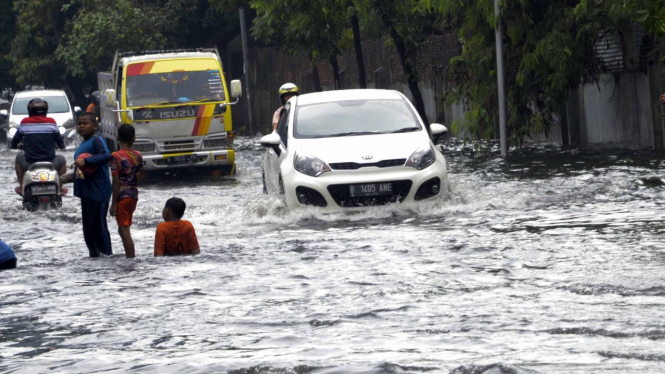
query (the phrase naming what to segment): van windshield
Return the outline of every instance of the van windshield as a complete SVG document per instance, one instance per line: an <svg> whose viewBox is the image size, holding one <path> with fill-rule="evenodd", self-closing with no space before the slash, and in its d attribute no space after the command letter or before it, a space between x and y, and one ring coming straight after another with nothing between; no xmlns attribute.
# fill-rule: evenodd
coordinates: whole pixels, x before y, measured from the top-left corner
<svg viewBox="0 0 665 374"><path fill-rule="evenodd" d="M65 96L39 96L43 99L48 103L48 113L65 113L70 112L70 108ZM27 105L32 99L37 97L26 97L22 98L16 98L13 105L12 110L12 114L17 115L28 115Z"/></svg>
<svg viewBox="0 0 665 374"><path fill-rule="evenodd" d="M195 101L221 101L225 100L221 76L219 70L209 70L205 71L182 71L167 73L157 73L127 76L126 89L127 107L144 106L159 103L183 103Z"/></svg>

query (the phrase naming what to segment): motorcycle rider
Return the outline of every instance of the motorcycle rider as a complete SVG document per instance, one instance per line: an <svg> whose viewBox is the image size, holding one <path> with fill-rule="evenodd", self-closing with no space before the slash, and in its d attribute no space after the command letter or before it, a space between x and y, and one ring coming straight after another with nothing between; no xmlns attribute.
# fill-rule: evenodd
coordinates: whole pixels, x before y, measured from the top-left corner
<svg viewBox="0 0 665 374"><path fill-rule="evenodd" d="M90 96L91 102L88 107L87 106L86 112L94 113L97 117L98 121L100 117L100 95L99 91L94 91Z"/></svg>
<svg viewBox="0 0 665 374"><path fill-rule="evenodd" d="M298 88L295 84L291 83L285 83L280 87L279 92L280 99L282 106L277 109L273 115L272 126L273 131L276 129L282 113L284 109L284 106L288 100L294 96L298 96L299 92Z"/></svg>
<svg viewBox="0 0 665 374"><path fill-rule="evenodd" d="M18 194L22 195L22 184L25 171L27 171L31 164L38 162L51 162L60 175L66 174L66 161L64 156L55 154L56 145L59 149L65 149L65 145L56 122L53 118L46 117L48 110L48 104L43 98L35 98L29 101L27 106L29 117L24 118L12 140L11 145L11 149L17 149L18 145L23 141L22 151L17 154L15 161L15 168L19 185L15 190ZM67 193L67 189L63 187L62 193Z"/></svg>

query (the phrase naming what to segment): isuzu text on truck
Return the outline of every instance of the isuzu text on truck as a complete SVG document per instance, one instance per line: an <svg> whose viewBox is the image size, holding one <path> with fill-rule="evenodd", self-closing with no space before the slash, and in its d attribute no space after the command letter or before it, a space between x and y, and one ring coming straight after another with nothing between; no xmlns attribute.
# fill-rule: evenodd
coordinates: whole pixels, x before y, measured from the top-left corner
<svg viewBox="0 0 665 374"><path fill-rule="evenodd" d="M132 147L143 154L144 170L157 170L205 168L212 169L214 173L233 174L235 170L234 136L230 106L236 103L242 94L241 81L231 81L230 96L236 102L230 102L220 57L216 50L206 49L154 51L116 53L111 72L98 73L99 90L103 93L101 99L101 131L111 150L117 149L116 134L121 123L135 126L136 140Z"/></svg>

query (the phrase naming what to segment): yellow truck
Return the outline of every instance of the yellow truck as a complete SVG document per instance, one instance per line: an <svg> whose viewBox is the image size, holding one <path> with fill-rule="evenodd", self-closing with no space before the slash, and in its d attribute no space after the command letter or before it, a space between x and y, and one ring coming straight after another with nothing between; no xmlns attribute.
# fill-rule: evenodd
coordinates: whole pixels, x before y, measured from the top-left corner
<svg viewBox="0 0 665 374"><path fill-rule="evenodd" d="M195 169L200 168L212 169L213 173L233 174L235 170L234 136L230 106L237 103L242 94L241 82L235 79L228 88L217 49L196 49L192 50L166 50L116 53L111 72L98 73L101 113L101 133L112 151L118 148L116 138L118 126L129 123L135 127L136 139L133 148L142 153L145 170Z"/></svg>

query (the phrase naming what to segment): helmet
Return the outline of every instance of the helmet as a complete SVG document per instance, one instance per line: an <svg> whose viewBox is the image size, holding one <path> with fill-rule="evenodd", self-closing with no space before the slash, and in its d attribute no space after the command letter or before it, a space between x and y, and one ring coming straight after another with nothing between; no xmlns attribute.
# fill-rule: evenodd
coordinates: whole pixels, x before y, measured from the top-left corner
<svg viewBox="0 0 665 374"><path fill-rule="evenodd" d="M295 84L291 83L284 83L279 89L279 93L280 99L282 102L282 104L285 104L284 95L289 94L299 95L298 88Z"/></svg>
<svg viewBox="0 0 665 374"><path fill-rule="evenodd" d="M36 115L44 116L48 113L48 103L44 99L40 98L34 98L28 103L27 107L29 116L38 116Z"/></svg>
<svg viewBox="0 0 665 374"><path fill-rule="evenodd" d="M100 96L99 91L93 91L91 95L91 102L96 106L98 106L100 102Z"/></svg>

